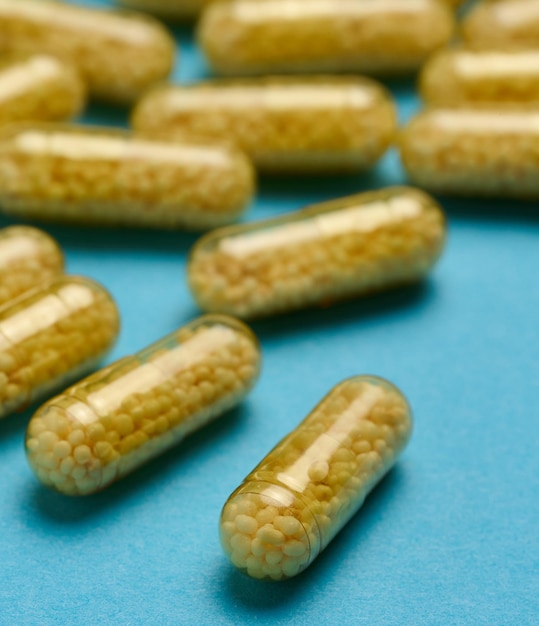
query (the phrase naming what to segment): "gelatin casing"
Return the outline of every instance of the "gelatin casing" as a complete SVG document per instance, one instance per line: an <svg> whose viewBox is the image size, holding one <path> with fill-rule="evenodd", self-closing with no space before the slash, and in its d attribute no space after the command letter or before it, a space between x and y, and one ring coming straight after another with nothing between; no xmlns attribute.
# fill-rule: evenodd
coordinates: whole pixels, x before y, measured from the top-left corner
<svg viewBox="0 0 539 626"><path fill-rule="evenodd" d="M110 295L100 285L88 279L70 276L63 276L55 279L42 289L32 291L0 309L0 417L22 408L44 397L53 390L70 382L93 368L112 346L119 332L119 321L117 308Z"/></svg>
<svg viewBox="0 0 539 626"><path fill-rule="evenodd" d="M416 71L431 53L447 44L454 32L455 24L453 10L442 0L409 0L402 2L391 0L243 0L217 0L209 5L202 14L198 30L198 40L212 68L220 74L233 74L349 71L377 75L386 75L408 73Z"/></svg>
<svg viewBox="0 0 539 626"><path fill-rule="evenodd" d="M414 184L433 192L459 195L502 196L529 199L539 198L539 112L533 108L508 108L494 106L490 108L465 108L427 110L415 117L403 130L399 139L402 163L410 179Z"/></svg>
<svg viewBox="0 0 539 626"><path fill-rule="evenodd" d="M401 392L389 382L373 376L358 376L344 381L332 389L329 393L298 427L283 439L246 478L226 502L220 519L220 536L224 551L233 564L253 578L280 580L297 575L310 564L360 508L369 492L392 467L411 436L412 428L411 409Z"/></svg>
<svg viewBox="0 0 539 626"><path fill-rule="evenodd" d="M194 138L168 138L144 136L119 129L47 124L10 126L0 133L0 205L3 213L20 217L71 223L161 228L205 229L233 222L247 207L254 192L254 173L252 165L242 153L232 147Z"/></svg>
<svg viewBox="0 0 539 626"><path fill-rule="evenodd" d="M102 489L181 441L185 436L203 426L240 402L255 384L260 368L260 354L257 340L248 328L236 320L222 316L205 316L198 319L133 356L122 359L70 388L41 407L30 421L27 432L26 446L29 463L38 479L45 485L67 495L86 495Z"/></svg>
<svg viewBox="0 0 539 626"><path fill-rule="evenodd" d="M211 0L118 0L119 4L134 9L147 12L168 20L182 20L195 18Z"/></svg>
<svg viewBox="0 0 539 626"><path fill-rule="evenodd" d="M312 172L357 171L372 167L388 148L396 131L396 109L389 93L383 86L369 79L356 77L270 77L235 80L223 80L190 85L157 88L144 97L135 109L132 121L135 128L143 131L176 129L186 132L233 141L250 156L259 170L274 172Z"/></svg>
<svg viewBox="0 0 539 626"><path fill-rule="evenodd" d="M42 286L57 275L63 273L64 267L64 257L56 241L44 232L35 228L24 226L12 226L0 230L0 306L33 288Z"/></svg>
<svg viewBox="0 0 539 626"><path fill-rule="evenodd" d="M424 193L414 189L399 187L365 193L315 205L294 213L263 221L216 230L203 237L192 250L188 266L188 279L192 294L201 310L226 313L245 318L257 317L317 305L322 305L416 281L424 277L440 255L445 241L445 219L437 203Z"/></svg>
<svg viewBox="0 0 539 626"><path fill-rule="evenodd" d="M176 49L174 39L159 22L142 14L102 10L48 0L0 0L0 50L7 52L34 53L49 53L76 65L87 84L91 95L99 99L120 103L130 103L154 83L166 79L172 68Z"/></svg>

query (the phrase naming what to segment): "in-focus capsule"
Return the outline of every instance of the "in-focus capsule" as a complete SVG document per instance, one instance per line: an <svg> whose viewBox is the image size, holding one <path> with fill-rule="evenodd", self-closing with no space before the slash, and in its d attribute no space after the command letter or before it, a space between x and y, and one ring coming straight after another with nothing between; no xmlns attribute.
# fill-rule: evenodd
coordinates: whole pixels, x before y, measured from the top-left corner
<svg viewBox="0 0 539 626"><path fill-rule="evenodd" d="M198 319L135 355L121 360L75 385L40 408L29 424L26 442L29 463L39 480L45 485L67 495L84 495L100 490L179 442L188 434L203 426L240 402L254 385L259 373L260 355L257 340L248 328L236 320L222 316L207 316Z"/></svg>
<svg viewBox="0 0 539 626"><path fill-rule="evenodd" d="M403 130L400 140L401 158L411 182L432 192L460 195L483 195L522 198L539 198L539 111L532 109L507 109L502 107L485 109L435 109L421 113Z"/></svg>
<svg viewBox="0 0 539 626"><path fill-rule="evenodd" d="M136 135L124 130L57 125L21 125L8 127L0 135L0 204L4 213L26 218L86 224L205 229L232 222L248 205L253 194L254 184L253 168L247 158L233 147L218 145L199 139L169 139Z"/></svg>
<svg viewBox="0 0 539 626"><path fill-rule="evenodd" d="M138 10L147 12L168 20L182 20L195 18L209 2L211 0L118 0L119 4Z"/></svg>
<svg viewBox="0 0 539 626"><path fill-rule="evenodd" d="M260 222L217 230L203 237L195 246L191 254L188 267L189 286L200 308L207 311L227 313L246 318L262 316L315 305L321 305L416 281L424 277L440 255L445 240L445 220L437 203L423 192L407 188L392 188L386 190L364 193L312 206L298 212Z"/></svg>
<svg viewBox="0 0 539 626"><path fill-rule="evenodd" d="M348 71L378 75L410 73L417 70L431 53L447 44L455 27L453 10L442 0L409 0L402 2L391 0L267 0L224 0L211 3L203 12L198 32L198 40L214 70L223 74L232 74Z"/></svg>
<svg viewBox="0 0 539 626"><path fill-rule="evenodd" d="M23 408L89 371L112 346L118 334L119 322L117 309L110 295L97 283L80 277L64 276L56 279L41 290L33 290L0 310L0 418L17 409Z"/></svg>
<svg viewBox="0 0 539 626"><path fill-rule="evenodd" d="M0 230L0 306L31 289L43 286L54 277L63 272L64 264L63 255L56 241L42 231L35 228L24 226L12 226Z"/></svg>
<svg viewBox="0 0 539 626"><path fill-rule="evenodd" d="M246 478L238 489L232 494L223 508L220 524L221 542L225 552L233 564L254 578L280 580L297 575L310 564L360 508L368 494L394 464L410 438L412 427L412 415L407 401L398 389L384 379L368 376L358 376L347 380L336 386L295 430L285 437Z"/></svg>
<svg viewBox="0 0 539 626"><path fill-rule="evenodd" d="M0 49L7 52L38 53L48 53L77 65L90 90L91 95L97 98L122 103L132 102L154 83L166 79L172 68L175 51L175 44L173 39L160 23L141 14L117 13L47 0L0 0Z"/></svg>
<svg viewBox="0 0 539 626"><path fill-rule="evenodd" d="M354 171L372 167L390 145L396 128L396 110L389 94L381 85L369 79L345 77L273 77L269 78L209 82L201 84L158 88L141 100L133 115L133 126L143 131L174 129L233 141L247 153L261 170L278 172L297 171Z"/></svg>

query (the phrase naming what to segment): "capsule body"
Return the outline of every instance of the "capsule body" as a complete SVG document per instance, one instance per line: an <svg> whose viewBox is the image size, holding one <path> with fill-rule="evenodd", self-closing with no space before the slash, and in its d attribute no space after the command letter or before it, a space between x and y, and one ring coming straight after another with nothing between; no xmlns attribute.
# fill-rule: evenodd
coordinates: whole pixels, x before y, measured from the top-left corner
<svg viewBox="0 0 539 626"><path fill-rule="evenodd" d="M142 100L136 109L133 118L134 127L142 130L175 129L233 141L247 153L261 170L277 172L302 171L353 171L371 167L388 148L396 128L396 110L388 92L380 85L368 79L341 77L307 77L299 78L272 78L218 81L186 86L165 87L152 92Z"/></svg>
<svg viewBox="0 0 539 626"><path fill-rule="evenodd" d="M404 167L412 183L434 192L462 195L484 195L523 198L539 198L539 113L532 109L482 108L478 109L436 109L420 114L403 130L400 141L401 156Z"/></svg>
<svg viewBox="0 0 539 626"><path fill-rule="evenodd" d="M444 217L435 201L421 191L404 188L393 188L387 190L365 193L309 207L301 211L265 221L216 230L201 239L192 250L188 268L189 285L197 303L203 310L227 313L246 318L262 316L315 305L322 305L415 281L425 276L440 254L445 240Z"/></svg>
<svg viewBox="0 0 539 626"><path fill-rule="evenodd" d="M162 228L207 228L232 222L247 206L253 193L254 177L252 166L245 156L232 147L216 145L196 139L173 140L138 136L122 130L56 125L28 126L9 127L0 136L0 204L4 213L23 217L88 224L139 226Z"/></svg>
<svg viewBox="0 0 539 626"><path fill-rule="evenodd" d="M539 0L486 0L478 3L470 12L462 22L462 34L465 41L472 46L482 48L519 45L536 47L539 41Z"/></svg>
<svg viewBox="0 0 539 626"><path fill-rule="evenodd" d="M286 579L304 571L358 510L371 490L394 464L411 436L412 420L410 407L401 392L386 380L369 376L358 376L347 380L336 386L295 430L285 437L246 478L241 485L229 498L222 511L220 526L221 542L225 552L235 566L255 578Z"/></svg>
<svg viewBox="0 0 539 626"><path fill-rule="evenodd" d="M192 19L196 17L211 0L118 0L120 4L130 8L151 13L164 19L171 20L177 20Z"/></svg>
<svg viewBox="0 0 539 626"><path fill-rule="evenodd" d="M50 280L63 272L64 264L63 255L56 241L40 230L25 226L12 226L0 230L0 306L19 296L30 289L43 286Z"/></svg>
<svg viewBox="0 0 539 626"><path fill-rule="evenodd" d="M137 354L123 359L75 385L43 406L30 421L27 434L27 452L30 465L42 483L66 495L80 495L92 493L105 487L177 443L190 433L239 403L253 386L259 373L260 355L257 341L248 328L236 320L222 316L206 316L195 321Z"/></svg>
<svg viewBox="0 0 539 626"><path fill-rule="evenodd" d="M117 336L119 328L118 312L110 295L98 284L87 279L69 276L57 278L41 290L33 290L0 310L0 417L26 406L90 370L96 363L112 346Z"/></svg>
<svg viewBox="0 0 539 626"><path fill-rule="evenodd" d="M148 17L138 14L118 13L45 0L0 0L0 48L7 52L48 53L72 63L76 63L89 88L91 95L101 99L122 103L131 102L155 82L165 79L172 69L175 51L174 40L159 23Z"/></svg>

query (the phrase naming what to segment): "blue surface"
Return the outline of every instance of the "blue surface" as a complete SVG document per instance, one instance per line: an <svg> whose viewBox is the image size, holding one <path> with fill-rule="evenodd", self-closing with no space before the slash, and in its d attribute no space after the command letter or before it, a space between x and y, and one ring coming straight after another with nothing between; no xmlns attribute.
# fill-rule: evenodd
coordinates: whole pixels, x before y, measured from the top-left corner
<svg viewBox="0 0 539 626"><path fill-rule="evenodd" d="M23 453L24 427L31 413L14 416L0 423L0 625L99 624L486 624L523 625L539 623L539 518L538 321L539 213L537 204L494 201L444 201L451 232L446 254L425 286L332 307L255 323L254 328L262 341L265 363L260 383L243 407L191 437L175 449L98 496L69 500L39 487L28 468ZM231 491L275 443L301 420L334 383L355 373L373 373L391 379L407 394L415 411L416 429L410 448L357 515L309 569L296 579L280 584L253 582L235 571L222 555L217 536L219 510ZM117 298L123 317L123 331L109 361L138 350L198 314L184 281L186 255L195 238L182 234L47 228L65 248L69 272L85 274L103 282ZM404 181L396 155L390 154L371 175L343 179L265 180L248 220L285 212L312 201ZM191 81L205 71L184 30L180 33L183 63L178 78ZM85 120L94 123L125 123L125 112L94 107ZM419 105L409 84L394 86L404 119Z"/></svg>

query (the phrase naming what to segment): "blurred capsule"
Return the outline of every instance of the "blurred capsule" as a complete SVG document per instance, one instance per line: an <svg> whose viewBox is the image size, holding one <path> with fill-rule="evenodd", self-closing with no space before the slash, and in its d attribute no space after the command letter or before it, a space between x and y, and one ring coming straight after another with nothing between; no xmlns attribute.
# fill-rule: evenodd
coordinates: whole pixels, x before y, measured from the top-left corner
<svg viewBox="0 0 539 626"><path fill-rule="evenodd" d="M211 0L118 0L119 4L138 10L147 12L168 20L182 20L195 18Z"/></svg>
<svg viewBox="0 0 539 626"><path fill-rule="evenodd" d="M500 47L504 45L523 45L533 47L539 46L539 0L485 0L476 4L462 22L462 34L465 41L471 46L483 48Z"/></svg>

